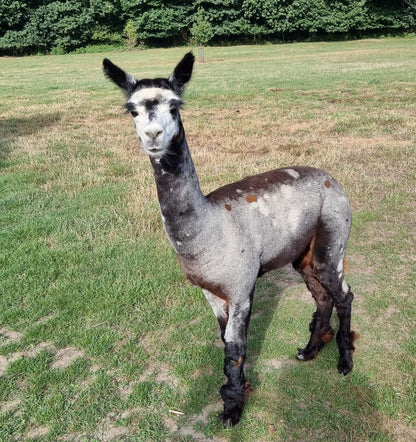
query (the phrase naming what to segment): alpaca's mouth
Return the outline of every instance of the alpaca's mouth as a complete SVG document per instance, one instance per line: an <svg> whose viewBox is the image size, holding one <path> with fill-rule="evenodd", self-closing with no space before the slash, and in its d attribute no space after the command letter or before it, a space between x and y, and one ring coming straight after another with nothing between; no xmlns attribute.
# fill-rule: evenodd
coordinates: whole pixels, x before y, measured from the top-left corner
<svg viewBox="0 0 416 442"><path fill-rule="evenodd" d="M163 156L163 154L164 150L160 148L155 147L151 147L149 148L145 148L145 152L150 156L155 158Z"/></svg>
<svg viewBox="0 0 416 442"><path fill-rule="evenodd" d="M142 141L142 144L146 151L155 153L156 152L163 150L164 147L162 143L161 144L159 140L147 140L143 143Z"/></svg>

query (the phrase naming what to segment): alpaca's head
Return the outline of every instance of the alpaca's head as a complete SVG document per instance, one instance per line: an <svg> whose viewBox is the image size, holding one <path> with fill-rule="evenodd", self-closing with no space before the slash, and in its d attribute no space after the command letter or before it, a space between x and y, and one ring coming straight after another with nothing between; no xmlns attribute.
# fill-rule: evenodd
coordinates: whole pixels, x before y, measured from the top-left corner
<svg viewBox="0 0 416 442"><path fill-rule="evenodd" d="M103 64L105 74L124 91L127 99L125 107L132 117L138 136L145 151L150 157L160 158L166 153L173 139L178 133L180 129L180 121L179 110L182 105L182 94L185 86L191 77L195 57L189 52L183 58L176 67L169 79L165 78L147 79L137 80L115 65L109 59L104 59Z"/></svg>

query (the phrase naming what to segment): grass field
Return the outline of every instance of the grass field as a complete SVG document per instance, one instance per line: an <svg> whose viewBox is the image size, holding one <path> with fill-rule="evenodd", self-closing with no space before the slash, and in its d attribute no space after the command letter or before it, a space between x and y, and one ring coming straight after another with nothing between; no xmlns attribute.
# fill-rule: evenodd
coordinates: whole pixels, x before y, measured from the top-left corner
<svg viewBox="0 0 416 442"><path fill-rule="evenodd" d="M416 441L416 193L416 38L345 42L215 48L205 48L206 63L197 65L185 96L184 125L204 193L249 174L289 165L312 165L327 170L345 187L353 209L353 227L347 257L350 269L347 278L354 292L353 327L361 336L357 343L354 371L345 378L336 372L337 350L335 341L326 346L315 362L301 363L295 360L296 349L305 345L314 304L304 285L289 268L269 273L258 281L249 338L247 376L255 389L238 427L225 429L215 421L221 406L219 388L222 383L223 352L215 318L201 292L186 282L162 229L151 168L147 157L141 152L129 117L122 112L123 96L100 72L104 55L138 77L167 76L186 49L0 59L0 440L156 440L275 441L279 440L384 441Z"/></svg>

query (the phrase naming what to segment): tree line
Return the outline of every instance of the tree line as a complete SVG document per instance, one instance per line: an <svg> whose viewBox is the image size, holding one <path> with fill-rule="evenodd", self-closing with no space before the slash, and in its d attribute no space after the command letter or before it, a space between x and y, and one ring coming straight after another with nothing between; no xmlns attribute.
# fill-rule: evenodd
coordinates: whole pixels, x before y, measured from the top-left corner
<svg viewBox="0 0 416 442"><path fill-rule="evenodd" d="M0 55L19 55L39 53L65 53L90 45L167 46L186 44L191 40L205 44L272 41L281 40L294 40L320 37L325 38L338 38L345 35L356 36L410 32L416 31L416 0L410 0L115 0L111 1L101 0L0 0Z"/></svg>

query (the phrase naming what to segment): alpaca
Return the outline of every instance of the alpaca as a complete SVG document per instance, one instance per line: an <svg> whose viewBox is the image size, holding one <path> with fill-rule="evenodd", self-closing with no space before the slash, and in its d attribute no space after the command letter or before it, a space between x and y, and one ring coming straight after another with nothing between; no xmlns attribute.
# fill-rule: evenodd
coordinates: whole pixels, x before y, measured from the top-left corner
<svg viewBox="0 0 416 442"><path fill-rule="evenodd" d="M179 111L182 105L182 93L192 74L194 59L193 53L187 53L175 68L169 79L163 78L137 80L105 58L103 62L105 74L123 90L127 100L125 107L131 116L143 149L149 157L154 172L163 224L168 237L177 255L184 274L192 284L201 288L218 320L225 349L224 371L227 380L220 390L224 403L224 408L218 419L228 425L235 425L239 420L251 387L244 374L248 331L256 279L266 272L290 264L301 274L316 303L317 308L309 328L311 333L310 339L305 348L299 350L297 358L305 361L315 358L319 351L336 335L330 325L330 319L334 304L339 318L339 330L336 336L339 352L338 371L346 376L352 369L355 333L350 330L352 293L344 278L344 257L351 224L351 210L347 199L340 185L328 174L321 170L303 166L282 168L246 178L219 188L206 196L202 193L187 143Z"/></svg>

